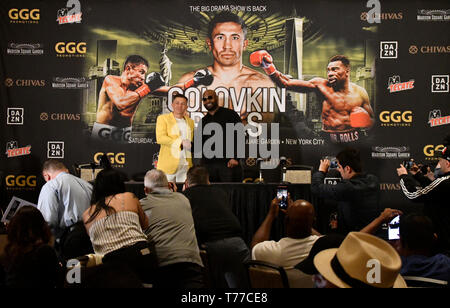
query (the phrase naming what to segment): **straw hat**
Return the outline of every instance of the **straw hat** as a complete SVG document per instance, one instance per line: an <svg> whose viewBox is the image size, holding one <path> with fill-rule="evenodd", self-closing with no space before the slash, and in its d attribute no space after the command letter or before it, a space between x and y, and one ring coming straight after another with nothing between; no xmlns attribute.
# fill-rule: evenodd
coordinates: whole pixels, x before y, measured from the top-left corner
<svg viewBox="0 0 450 308"><path fill-rule="evenodd" d="M408 287L399 273L401 266L401 260L399 255L391 245L382 239L366 233L356 232L350 232L339 247L340 248L327 249L318 253L314 259L314 265L323 277L333 284L341 288L402 288Z"/></svg>

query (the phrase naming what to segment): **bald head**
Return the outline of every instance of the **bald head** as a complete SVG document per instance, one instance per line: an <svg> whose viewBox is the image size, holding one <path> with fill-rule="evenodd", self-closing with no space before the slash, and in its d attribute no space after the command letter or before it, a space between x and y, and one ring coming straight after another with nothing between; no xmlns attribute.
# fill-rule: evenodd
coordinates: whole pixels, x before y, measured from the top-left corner
<svg viewBox="0 0 450 308"><path fill-rule="evenodd" d="M214 90L206 90L203 95L203 103L208 112L213 113L217 110L218 106L218 97Z"/></svg>
<svg viewBox="0 0 450 308"><path fill-rule="evenodd" d="M286 221L287 236L293 238L305 238L311 235L312 227L314 222L315 214L314 208L312 204L305 200L297 200L289 205L287 210Z"/></svg>

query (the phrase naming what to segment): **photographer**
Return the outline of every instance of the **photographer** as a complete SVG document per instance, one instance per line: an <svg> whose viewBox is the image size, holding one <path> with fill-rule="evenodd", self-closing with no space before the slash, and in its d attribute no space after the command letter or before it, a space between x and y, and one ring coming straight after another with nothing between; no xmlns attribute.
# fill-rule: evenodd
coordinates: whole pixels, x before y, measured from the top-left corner
<svg viewBox="0 0 450 308"><path fill-rule="evenodd" d="M439 164L443 175L432 181L417 170L413 168L408 171L402 163L396 172L400 178L400 183L403 192L407 198L414 202L424 202L424 215L430 217L435 227L438 237L439 251L450 254L450 209L448 206L448 199L450 195L450 151L448 145L442 151L439 160Z"/></svg>
<svg viewBox="0 0 450 308"><path fill-rule="evenodd" d="M380 197L379 190L379 182L377 176L362 173L362 168L359 149L348 148L337 154L337 168L343 180L335 185L328 184L324 184L324 178L330 166L330 160L324 159L320 161L319 171L312 176L311 192L321 198L337 200L338 204L337 206L338 216L338 233L345 234L351 231L358 231L367 225L377 217L380 212L379 201Z"/></svg>

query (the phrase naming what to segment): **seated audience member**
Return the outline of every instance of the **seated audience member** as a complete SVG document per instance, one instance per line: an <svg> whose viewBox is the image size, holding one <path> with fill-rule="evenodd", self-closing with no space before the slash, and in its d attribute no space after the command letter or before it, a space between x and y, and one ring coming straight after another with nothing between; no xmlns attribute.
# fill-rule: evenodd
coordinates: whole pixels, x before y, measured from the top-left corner
<svg viewBox="0 0 450 308"><path fill-rule="evenodd" d="M321 251L332 248L338 248L341 244L345 236L337 233L333 233L322 236L315 241L307 257L302 261L294 267L299 270L308 275L315 275L319 274L319 273L314 265L314 257Z"/></svg>
<svg viewBox="0 0 450 308"><path fill-rule="evenodd" d="M53 288L62 286L63 278L63 273L54 249L50 246L51 236L51 231L39 210L32 206L23 206L12 218L7 228L8 232L8 242L5 248L5 254L1 257L1 261L5 274L5 279L4 284L6 287L19 288Z"/></svg>
<svg viewBox="0 0 450 308"><path fill-rule="evenodd" d="M416 214L411 214L406 216L401 216L400 221L400 242L399 251L402 261L402 268L400 272L410 287L449 287L450 277L450 258L442 254L433 254L435 243L436 245L436 234L434 233L432 221L428 217Z"/></svg>
<svg viewBox="0 0 450 308"><path fill-rule="evenodd" d="M48 223L55 237L55 249L59 254L61 259L65 260L78 257L92 252L92 246L83 224L82 217L84 211L89 208L92 191L92 185L84 180L70 174L68 170L62 162L51 158L44 163L42 171L42 175L47 183L43 186L40 192L37 206Z"/></svg>
<svg viewBox="0 0 450 308"><path fill-rule="evenodd" d="M148 218L144 213L138 199L133 193L125 192L125 185L121 176L118 172L113 169L99 171L95 180L92 194L91 207L84 212L83 219L87 230L90 236L95 253L103 256L102 264L117 264L126 265L139 276L142 282L147 283L152 282L154 277L154 271L157 264L154 248L150 247L143 229L148 228Z"/></svg>
<svg viewBox="0 0 450 308"><path fill-rule="evenodd" d="M428 216L432 221L438 237L438 249L443 253L450 255L450 209L449 205L450 185L450 150L448 146L442 150L439 160L440 169L443 175L432 181L421 173L412 170L408 171L402 164L397 170L397 173L400 178L400 185L405 196L410 200L414 202L424 203L424 215Z"/></svg>
<svg viewBox="0 0 450 308"><path fill-rule="evenodd" d="M288 206L286 211L285 220L286 236L278 241L269 241L273 221L278 217L279 209L279 198L274 198L271 203L269 211L265 219L253 237L251 245L252 249L252 259L265 261L285 267L292 267L304 259L308 254L315 241L319 238L320 234L312 228L315 216L314 208L312 204L304 200L298 200L294 202L289 198Z"/></svg>
<svg viewBox="0 0 450 308"><path fill-rule="evenodd" d="M330 161L326 159L320 161L319 171L313 174L311 186L311 192L321 198L330 199L338 201L337 208L337 233L346 234L351 231L358 231L369 223L379 215L380 209L379 205L380 195L379 180L375 175L363 173L362 164L359 150L351 148L347 148L337 154L338 169L343 180L335 185L329 184L324 184L324 179L330 166Z"/></svg>
<svg viewBox="0 0 450 308"><path fill-rule="evenodd" d="M270 235L273 222L278 216L280 210L279 205L280 200L277 197L272 200L269 211L264 221L254 235L251 243L252 251L252 260L258 260L265 261L285 268L288 274L291 287L296 287L296 282L300 283L299 278L294 276L299 272L293 269L293 267L307 257L315 241L319 238L319 234L312 228L315 216L314 208L312 204L304 200L298 200L294 202L288 196L288 206L286 211L285 218L286 236L278 241L269 240Z"/></svg>
<svg viewBox="0 0 450 308"><path fill-rule="evenodd" d="M204 245L208 254L208 259L212 273L211 274L214 286L220 288L248 287L247 275L243 263L249 259L250 253L248 248L242 237L242 230L239 221L232 211L227 194L220 189L210 185L208 172L206 168L201 166L194 166L188 170L184 193L190 202L196 231L197 239L199 245Z"/></svg>
<svg viewBox="0 0 450 308"><path fill-rule="evenodd" d="M314 258L314 265L319 273L315 278L316 287L327 288L407 288L406 284L400 273L402 263L400 257L394 248L387 242L375 236L366 233L358 232L350 232L345 238L342 243L338 248L332 248L321 251Z"/></svg>
<svg viewBox="0 0 450 308"><path fill-rule="evenodd" d="M157 254L159 267L157 273L157 278L155 282L155 287L176 288L180 289L185 288L199 288L204 287L203 281L202 270L203 263L201 259L195 231L191 208L189 201L183 194L171 191L165 173L160 170L154 169L147 172L144 179L146 197L140 200L143 209L149 220L149 227L144 231L149 238L154 243Z"/></svg>

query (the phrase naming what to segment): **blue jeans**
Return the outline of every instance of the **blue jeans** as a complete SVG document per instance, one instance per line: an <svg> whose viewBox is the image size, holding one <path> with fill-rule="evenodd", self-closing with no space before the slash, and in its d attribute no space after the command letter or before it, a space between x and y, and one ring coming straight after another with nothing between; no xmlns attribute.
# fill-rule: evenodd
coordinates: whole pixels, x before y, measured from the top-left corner
<svg viewBox="0 0 450 308"><path fill-rule="evenodd" d="M243 264L246 261L250 259L250 251L241 237L233 237L231 238L226 238L221 240L206 242L205 244L209 262L211 275L213 282L213 286L216 288L248 288L248 279L246 270Z"/></svg>

